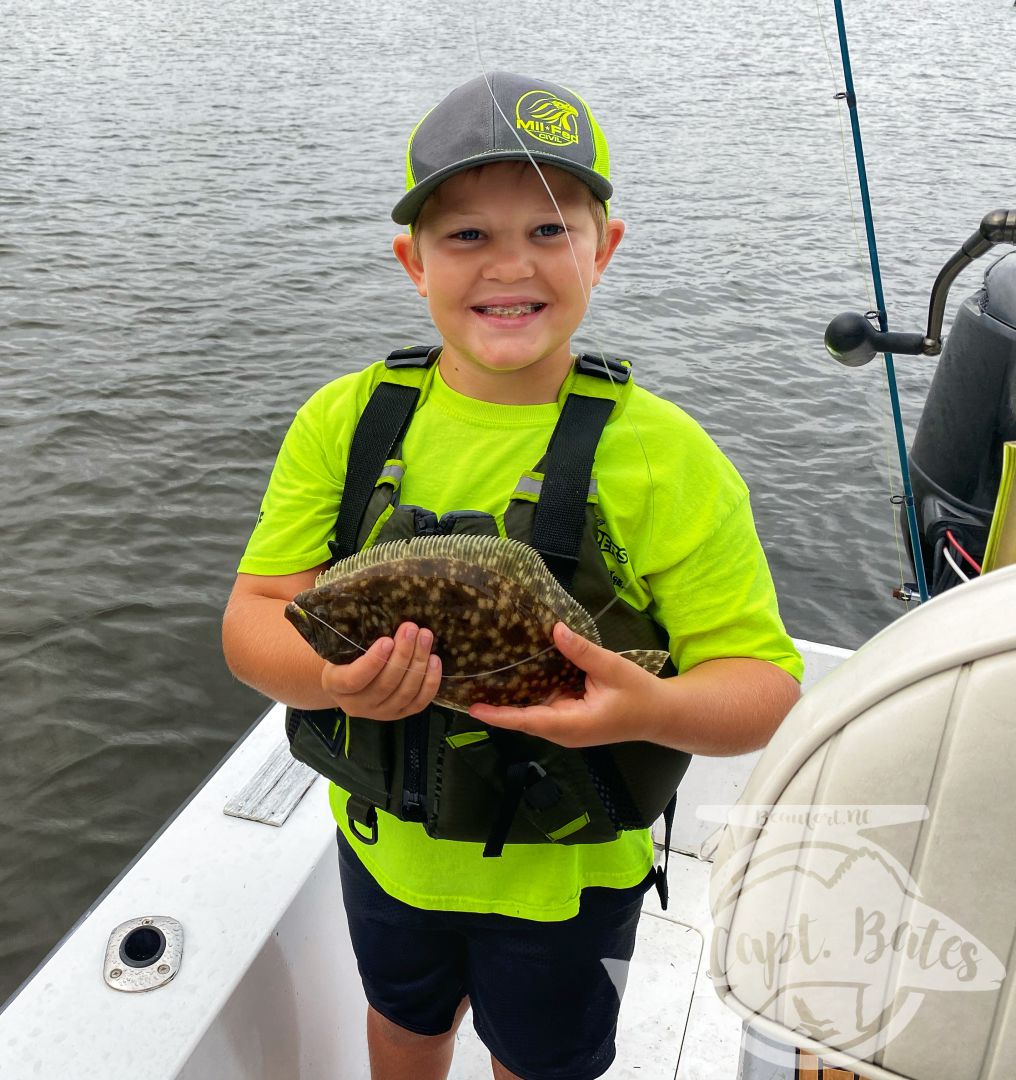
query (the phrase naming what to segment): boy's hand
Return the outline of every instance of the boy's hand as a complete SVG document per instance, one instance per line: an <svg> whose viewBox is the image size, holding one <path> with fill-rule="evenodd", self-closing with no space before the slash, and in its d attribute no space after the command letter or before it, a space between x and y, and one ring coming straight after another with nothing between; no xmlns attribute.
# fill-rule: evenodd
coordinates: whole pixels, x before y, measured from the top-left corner
<svg viewBox="0 0 1016 1080"><path fill-rule="evenodd" d="M569 748L584 747L646 738L648 721L661 706L659 692L662 681L634 663L575 634L559 621L554 628L554 643L559 652L586 673L585 692L581 698L561 696L542 705L521 708L474 704L468 714L482 722L531 734Z"/></svg>
<svg viewBox="0 0 1016 1080"><path fill-rule="evenodd" d="M393 637L380 638L361 656L350 664L337 665L326 663L321 676L321 687L333 698L335 705L349 715L389 721L412 715L427 707L437 693L441 677L441 660L430 652L433 642L433 633L412 623L402 623Z"/></svg>

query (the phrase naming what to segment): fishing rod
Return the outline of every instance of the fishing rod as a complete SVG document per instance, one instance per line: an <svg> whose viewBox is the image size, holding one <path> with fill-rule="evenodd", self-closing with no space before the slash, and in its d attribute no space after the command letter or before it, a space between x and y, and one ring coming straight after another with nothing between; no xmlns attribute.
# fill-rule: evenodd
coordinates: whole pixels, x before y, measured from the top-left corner
<svg viewBox="0 0 1016 1080"><path fill-rule="evenodd" d="M834 4L845 90L835 96L846 101L849 111L855 158L862 202L870 266L877 307L876 313L880 331L885 337L882 344L904 493L902 497L905 505L911 549L918 554L921 549L895 373L892 349L905 350L900 348L902 335L890 335L882 285L868 184L842 4L842 0L834 0ZM923 565L918 557L914 561L920 601L926 601L929 596ZM867 319L862 316L865 326L870 327Z"/></svg>
<svg viewBox="0 0 1016 1080"><path fill-rule="evenodd" d="M841 0L834 1L846 91L835 95L848 104L877 311L842 313L828 324L824 343L832 356L847 366L865 365L880 351L884 355L904 492L892 500L903 504L920 601L929 599L929 574L936 592L968 579L966 571L955 562L953 552L978 574L982 569L952 531L969 528L971 540L988 530L983 518L992 516L986 509L967 503L944 481L937 444L948 427L940 417L943 408L963 416L985 404L962 391L964 370L971 372L970 356L975 354L1001 374L1008 367L1005 332L999 345L983 325L973 337L965 322L956 349L943 350L942 327L946 302L951 285L964 268L998 244L1016 244L1016 211L1001 209L986 213L977 229L941 268L931 292L926 330L913 333L889 332L867 180ZM943 356L909 459L904 439L892 354ZM1004 327L1011 316L1002 298L1011 295L1014 275L1006 269L993 275L995 302L1006 310L995 312ZM911 460L921 482L920 522L911 477ZM907 601L915 599L912 584L903 583L892 595ZM951 583L941 575L942 561L955 572ZM920 467L914 456L920 443L922 455ZM974 472L983 467L974 461L967 463ZM996 437L1011 438L1008 428ZM936 395L937 411L931 409L932 397ZM937 482L927 471L933 464ZM934 395L939 380L944 384ZM992 454L990 446L980 450Z"/></svg>

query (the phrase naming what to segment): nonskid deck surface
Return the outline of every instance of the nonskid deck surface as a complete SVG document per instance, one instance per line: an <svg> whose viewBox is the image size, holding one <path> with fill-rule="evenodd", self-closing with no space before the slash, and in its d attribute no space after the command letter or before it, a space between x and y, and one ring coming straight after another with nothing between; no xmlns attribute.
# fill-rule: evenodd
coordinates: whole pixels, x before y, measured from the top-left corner
<svg viewBox="0 0 1016 1080"><path fill-rule="evenodd" d="M603 1080L736 1080L741 1030L740 1020L719 1001L707 977L709 928L707 902L708 879L711 863L672 853L669 870L671 897L668 912L661 911L656 890L647 892L619 1018L616 1059ZM460 1028L449 1080L479 1080L491 1076L490 1055L477 1036L468 1011Z"/></svg>

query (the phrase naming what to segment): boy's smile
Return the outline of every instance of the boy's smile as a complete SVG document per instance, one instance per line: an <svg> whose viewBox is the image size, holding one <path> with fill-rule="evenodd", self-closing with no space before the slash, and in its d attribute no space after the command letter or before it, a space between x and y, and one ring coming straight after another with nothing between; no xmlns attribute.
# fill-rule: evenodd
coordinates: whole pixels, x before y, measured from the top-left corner
<svg viewBox="0 0 1016 1080"><path fill-rule="evenodd" d="M590 191L578 178L551 166L542 169L560 210L560 216L536 170L527 162L498 162L452 176L429 198L417 222L415 239L404 234L396 238L392 247L422 296L428 299L431 316L444 341L440 372L450 387L468 396L512 405L554 401L570 365L571 337L587 310L589 291L598 281L625 229L619 220L607 221L605 241L600 247Z"/></svg>

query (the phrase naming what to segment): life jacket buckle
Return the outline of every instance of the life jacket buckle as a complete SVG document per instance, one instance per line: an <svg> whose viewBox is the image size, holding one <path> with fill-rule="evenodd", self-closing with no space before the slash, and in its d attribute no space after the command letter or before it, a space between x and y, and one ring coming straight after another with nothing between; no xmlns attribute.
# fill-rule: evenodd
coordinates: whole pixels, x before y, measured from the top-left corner
<svg viewBox="0 0 1016 1080"><path fill-rule="evenodd" d="M558 785L539 763L530 761L526 781L526 786L523 790L523 798L534 810L546 810L557 804L561 797L561 791Z"/></svg>
<svg viewBox="0 0 1016 1080"><path fill-rule="evenodd" d="M576 358L575 368L579 373L592 376L623 385L630 379L631 372L629 365L618 359L595 354L583 353Z"/></svg>
<svg viewBox="0 0 1016 1080"><path fill-rule="evenodd" d="M389 369L412 367L418 368L422 367L429 368L437 358L441 350L441 346L410 346L393 351L385 358L385 366Z"/></svg>

